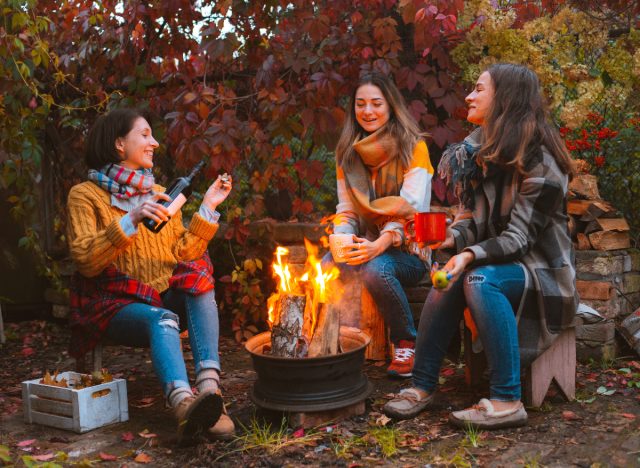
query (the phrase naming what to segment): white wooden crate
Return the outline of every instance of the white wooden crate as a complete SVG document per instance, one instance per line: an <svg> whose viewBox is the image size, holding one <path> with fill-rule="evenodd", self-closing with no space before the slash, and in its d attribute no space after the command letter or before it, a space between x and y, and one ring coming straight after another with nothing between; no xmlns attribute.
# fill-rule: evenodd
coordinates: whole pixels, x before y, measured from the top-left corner
<svg viewBox="0 0 640 468"><path fill-rule="evenodd" d="M127 421L129 419L126 383L125 379L115 379L110 382L77 390L73 388L75 384L80 382L80 374L75 372L59 373L57 379L66 378L70 388L56 387L39 383L40 379L36 379L22 382L22 391L24 415L26 423L35 423L73 431L83 433L96 428L114 423Z"/></svg>

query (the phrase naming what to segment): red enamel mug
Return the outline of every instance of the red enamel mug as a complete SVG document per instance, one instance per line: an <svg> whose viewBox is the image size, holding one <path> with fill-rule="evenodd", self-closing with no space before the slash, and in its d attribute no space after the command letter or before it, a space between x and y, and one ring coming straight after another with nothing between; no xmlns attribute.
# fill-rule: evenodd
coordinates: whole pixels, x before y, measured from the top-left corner
<svg viewBox="0 0 640 468"><path fill-rule="evenodd" d="M419 212L414 214L414 219L407 222L404 228L405 234L410 241L421 242L433 247L438 245L446 239L446 213L440 212Z"/></svg>

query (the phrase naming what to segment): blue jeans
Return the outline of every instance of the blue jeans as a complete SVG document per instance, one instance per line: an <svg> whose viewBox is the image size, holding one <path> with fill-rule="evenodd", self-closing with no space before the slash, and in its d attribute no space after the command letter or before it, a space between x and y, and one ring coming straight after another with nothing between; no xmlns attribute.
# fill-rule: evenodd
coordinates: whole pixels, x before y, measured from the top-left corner
<svg viewBox="0 0 640 468"><path fill-rule="evenodd" d="M214 289L197 296L171 290L166 291L162 296L164 308L155 307L145 303L132 303L122 308L109 323L107 330L107 337L116 343L134 347L150 347L151 357L155 372L161 383L166 397L174 388L185 387L190 388L185 364L182 353L180 341L180 318L186 318L192 352L194 357L196 373L204 369L213 369L220 370L218 350L219 328L218 313Z"/></svg>
<svg viewBox="0 0 640 468"><path fill-rule="evenodd" d="M432 288L425 303L420 319L413 374L414 386L432 393L436 389L440 368L450 341L458 329L463 316L464 308L468 305L478 330L478 334L486 355L490 376L490 398L495 400L510 401L521 400L520 373L520 362L517 327L515 314L524 290L525 276L522 266L514 263L478 267L464 273L446 289L442 290Z"/></svg>
<svg viewBox="0 0 640 468"><path fill-rule="evenodd" d="M385 323L389 329L391 342L398 345L400 340L415 341L416 337L416 330L411 309L402 286L412 286L417 284L427 271L424 264L418 257L392 247L368 262L357 266L352 266L345 263L334 263L330 251L325 255L322 261L323 269L330 268L333 263L339 268L341 277L348 281L356 277L360 278L376 303L384 318Z"/></svg>

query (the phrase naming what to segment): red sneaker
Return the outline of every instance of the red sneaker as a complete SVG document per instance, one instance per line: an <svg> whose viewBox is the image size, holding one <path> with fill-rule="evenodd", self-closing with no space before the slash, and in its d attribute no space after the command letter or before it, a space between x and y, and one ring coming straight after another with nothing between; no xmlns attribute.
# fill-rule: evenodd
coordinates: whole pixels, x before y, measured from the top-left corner
<svg viewBox="0 0 640 468"><path fill-rule="evenodd" d="M414 354L415 342L402 340L395 346L393 359L387 370L388 376L407 378L412 376L412 371L414 363Z"/></svg>

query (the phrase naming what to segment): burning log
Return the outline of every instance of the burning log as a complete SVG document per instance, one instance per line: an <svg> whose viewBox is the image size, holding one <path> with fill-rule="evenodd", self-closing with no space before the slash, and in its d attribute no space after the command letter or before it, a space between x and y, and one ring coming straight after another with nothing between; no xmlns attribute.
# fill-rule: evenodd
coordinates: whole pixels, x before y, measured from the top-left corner
<svg viewBox="0 0 640 468"><path fill-rule="evenodd" d="M305 295L285 294L280 294L273 305L276 317L278 317L277 323L273 326L271 335L272 345L272 354L276 356L285 357L299 357L299 342L302 337L302 332L304 320L304 314L306 299Z"/></svg>
<svg viewBox="0 0 640 468"><path fill-rule="evenodd" d="M313 357L327 355L334 355L338 353L339 347L339 334L340 320L339 309L330 304L322 303L318 303L317 310L318 320L313 337L309 346L308 357Z"/></svg>

